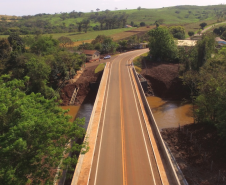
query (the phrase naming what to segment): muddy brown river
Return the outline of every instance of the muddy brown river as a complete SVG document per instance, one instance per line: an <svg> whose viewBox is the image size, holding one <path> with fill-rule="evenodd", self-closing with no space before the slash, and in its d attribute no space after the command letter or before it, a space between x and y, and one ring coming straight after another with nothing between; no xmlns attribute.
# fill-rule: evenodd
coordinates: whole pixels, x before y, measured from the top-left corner
<svg viewBox="0 0 226 185"><path fill-rule="evenodd" d="M150 107L152 110L155 119L159 128L160 129L174 127L179 127L179 123L182 127L184 125L193 123L194 120L192 116L192 105L190 104L182 104L182 102L181 101L177 101L163 100L161 98L153 96L149 96L151 97L147 97L148 102ZM94 102L90 103L85 103L80 106L62 106L63 110L70 109L69 113L67 113L73 117L70 121L72 121L76 118L81 118L85 117L85 128L87 128L91 114L93 107Z"/></svg>
<svg viewBox="0 0 226 185"><path fill-rule="evenodd" d="M153 113L155 119L159 128L160 129L174 127L178 127L180 123L181 126L188 124L190 124L194 122L194 120L192 116L192 105L190 104L182 104L182 102L180 101L176 101L162 100L161 98L153 96L149 96L151 97L147 97L148 102L151 109Z"/></svg>

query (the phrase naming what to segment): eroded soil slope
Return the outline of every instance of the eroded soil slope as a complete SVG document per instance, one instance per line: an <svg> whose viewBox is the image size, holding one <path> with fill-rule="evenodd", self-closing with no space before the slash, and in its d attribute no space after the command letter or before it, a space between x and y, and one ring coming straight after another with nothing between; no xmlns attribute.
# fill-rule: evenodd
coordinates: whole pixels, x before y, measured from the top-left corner
<svg viewBox="0 0 226 185"><path fill-rule="evenodd" d="M154 63L147 65L147 68L148 69L144 68L141 73L151 84L155 96L162 97L160 98L171 100L180 100L184 98L189 98L189 90L183 85L178 73L179 64L167 64L163 63L157 64L158 63Z"/></svg>
<svg viewBox="0 0 226 185"><path fill-rule="evenodd" d="M65 87L61 89L61 93L62 105L68 105L72 96L74 89L79 87L79 90L75 101L75 105L81 105L84 100L89 92L90 92L90 87L89 83L92 82L100 82L102 75L103 72L100 72L96 74L95 75L94 71L97 66L96 64L95 66L87 67L83 72L79 78L75 83L64 86Z"/></svg>

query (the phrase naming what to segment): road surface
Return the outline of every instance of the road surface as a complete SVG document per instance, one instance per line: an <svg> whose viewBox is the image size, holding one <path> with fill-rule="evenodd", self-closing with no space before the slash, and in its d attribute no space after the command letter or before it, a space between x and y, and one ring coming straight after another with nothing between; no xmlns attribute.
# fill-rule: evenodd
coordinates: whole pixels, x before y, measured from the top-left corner
<svg viewBox="0 0 226 185"><path fill-rule="evenodd" d="M130 52L123 54L117 57L111 62L106 94L104 102L103 109L98 134L97 144L95 149L95 153L91 170L89 185L145 185L149 184L157 185L162 184L161 181L156 163L146 129L145 128L145 124L141 112L128 68L127 61L135 56L148 51L147 49Z"/></svg>

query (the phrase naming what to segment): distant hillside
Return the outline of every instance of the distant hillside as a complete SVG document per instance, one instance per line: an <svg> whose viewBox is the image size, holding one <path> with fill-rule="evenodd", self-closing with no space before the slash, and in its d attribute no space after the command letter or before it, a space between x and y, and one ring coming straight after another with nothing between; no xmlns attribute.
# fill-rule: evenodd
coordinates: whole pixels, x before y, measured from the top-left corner
<svg viewBox="0 0 226 185"><path fill-rule="evenodd" d="M185 24L198 22L202 21L221 20L225 20L224 13L226 10L226 5L216 5L214 6L187 6L165 7L158 9L143 9L110 11L109 10L103 11L86 13L78 12L73 11L68 13L54 14L39 14L32 16L23 16L17 21L6 22L5 20L0 21L0 34L4 35L8 35L12 32L18 31L21 35L31 34L48 33L46 34L58 33L62 33L94 31L112 29L116 29L125 27L125 25L139 26L142 21L146 25L153 25L157 21L162 24Z"/></svg>
<svg viewBox="0 0 226 185"><path fill-rule="evenodd" d="M20 17L7 15L0 15L0 21L4 22L4 21L8 22L12 21L16 21L16 20L20 19Z"/></svg>

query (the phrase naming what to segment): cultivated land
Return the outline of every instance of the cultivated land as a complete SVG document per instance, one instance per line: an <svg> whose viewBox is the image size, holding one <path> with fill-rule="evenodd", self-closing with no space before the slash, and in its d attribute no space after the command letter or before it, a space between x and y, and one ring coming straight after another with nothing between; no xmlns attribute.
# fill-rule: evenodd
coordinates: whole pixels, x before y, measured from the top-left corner
<svg viewBox="0 0 226 185"><path fill-rule="evenodd" d="M135 9L131 10L124 10L110 11L113 12L115 16L116 15L120 15L120 14L124 13L128 14L128 18L127 23L129 23L132 21L136 24L138 24L143 21L147 24L154 24L155 21L159 19L165 19L164 23L167 24L179 24L192 23L201 21L206 20L212 20L216 19L216 12L219 11L226 9L226 5L203 6L192 6L184 5L186 6L165 7L158 9L143 9L139 10ZM34 17L28 20L32 21L41 20L46 20L50 21L51 24L56 25L61 25L63 21L67 27L68 25L72 24L75 24L80 21L84 18L89 18L90 16L91 15L96 13L94 12L90 13L84 13L81 17L75 18L70 18L63 20L60 18L61 14L48 14ZM100 23L92 21L90 26L100 25L98 24ZM99 13L99 15L104 14L105 14L105 10L101 11L97 13ZM22 21L24 20L19 20Z"/></svg>
<svg viewBox="0 0 226 185"><path fill-rule="evenodd" d="M215 24L217 20L223 21L222 18L218 17L219 12L226 9L226 5L216 5L212 6L183 6L169 7L165 7L158 9L143 9L139 10L135 9L131 10L124 10L110 11L111 14L120 16L124 13L128 14L127 24L131 24L132 20L134 24L140 26L140 22L144 22L148 25L154 25L155 21L158 20L162 20L164 25L180 25L185 27L186 32L191 31L197 32L200 28L199 24L202 22L206 22L208 25ZM114 40L120 40L126 38L130 36L138 33L124 32L129 30L133 30L136 28L127 28L115 29L107 30L95 31L91 28L97 25L99 26L101 24L91 19L90 28L88 29L88 33L79 32L61 33L52 33L53 38L58 38L64 36L71 38L73 42L77 42L73 45L76 46L85 42L89 42L97 36L103 34L107 36L112 36ZM44 21L48 21L51 26L62 26L69 27L70 24L76 25L76 23L90 17L92 15L94 16L96 12L92 12L88 13L82 13L81 17L73 18L67 18L64 20L61 18L62 14L42 14L30 17L28 22L26 22L27 20L20 17L10 16L6 16L7 21L12 21L12 17L16 21L21 24L27 24L30 22ZM101 15L107 15L106 11L99 11L98 14ZM1 35L0 37L6 38L9 35ZM36 28L40 29L43 27L38 27ZM138 29L143 29L142 27ZM0 17L4 15L0 15ZM185 36L188 37L188 35Z"/></svg>

